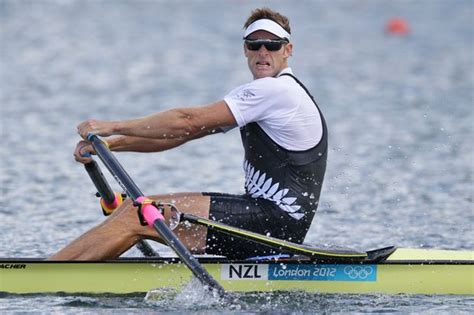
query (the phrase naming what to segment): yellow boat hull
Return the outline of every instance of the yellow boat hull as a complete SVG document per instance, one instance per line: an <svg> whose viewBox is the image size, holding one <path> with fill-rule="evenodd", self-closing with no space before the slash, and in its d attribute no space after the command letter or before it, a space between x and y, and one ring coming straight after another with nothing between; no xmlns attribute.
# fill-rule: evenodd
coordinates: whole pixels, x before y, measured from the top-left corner
<svg viewBox="0 0 474 315"><path fill-rule="evenodd" d="M360 294L373 293L396 294L449 294L474 295L474 276L473 251L447 251L398 249L382 263L321 263L308 261L250 262L243 261L233 262L218 258L202 258L201 262L211 275L228 291L242 292L255 291L277 291L300 290L310 292L333 293L351 293ZM0 292L17 294L58 293L56 292L99 294L105 293L122 294L145 292L159 288L179 290L191 280L191 274L187 267L172 258L138 258L99 262L57 262L29 259L14 259L0 260Z"/></svg>

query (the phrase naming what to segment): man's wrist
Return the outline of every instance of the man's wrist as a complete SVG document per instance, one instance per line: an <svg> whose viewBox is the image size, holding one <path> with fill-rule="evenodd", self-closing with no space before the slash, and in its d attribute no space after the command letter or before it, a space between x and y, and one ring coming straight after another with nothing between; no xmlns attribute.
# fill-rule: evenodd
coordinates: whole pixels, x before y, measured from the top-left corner
<svg viewBox="0 0 474 315"><path fill-rule="evenodd" d="M102 140L102 141L109 150L110 150L111 146L110 147L110 142L106 140Z"/></svg>
<svg viewBox="0 0 474 315"><path fill-rule="evenodd" d="M108 138L105 142L109 150L111 151L115 148L117 147L117 141L115 141L119 138L115 137L111 137L113 138Z"/></svg>
<svg viewBox="0 0 474 315"><path fill-rule="evenodd" d="M111 133L114 135L121 134L123 128L122 126L122 122L120 121L111 121Z"/></svg>

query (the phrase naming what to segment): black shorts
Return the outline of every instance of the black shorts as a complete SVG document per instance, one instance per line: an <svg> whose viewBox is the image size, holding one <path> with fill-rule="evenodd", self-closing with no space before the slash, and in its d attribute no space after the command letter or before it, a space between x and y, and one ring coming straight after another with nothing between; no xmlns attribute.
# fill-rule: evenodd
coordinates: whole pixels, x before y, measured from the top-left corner
<svg viewBox="0 0 474 315"><path fill-rule="evenodd" d="M296 220L289 216L275 204L273 202L260 198L256 199L246 195L236 195L216 193L202 193L206 196L211 196L209 219L261 234L298 243L302 243L310 224ZM220 232L208 228L206 253L209 254L225 256L234 259L240 259L258 256L264 256L282 253L270 247L246 240Z"/></svg>

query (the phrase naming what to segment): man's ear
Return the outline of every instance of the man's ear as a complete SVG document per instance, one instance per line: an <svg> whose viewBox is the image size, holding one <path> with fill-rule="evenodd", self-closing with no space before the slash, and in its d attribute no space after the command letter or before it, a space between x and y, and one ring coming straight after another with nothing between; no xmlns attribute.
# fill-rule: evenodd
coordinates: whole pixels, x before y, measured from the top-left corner
<svg viewBox="0 0 474 315"><path fill-rule="evenodd" d="M245 44L246 43L243 44L244 54L247 58L248 57L247 54L248 54L248 50Z"/></svg>
<svg viewBox="0 0 474 315"><path fill-rule="evenodd" d="M293 51L293 47L292 43L287 43L289 44L286 44L284 49L285 57L287 58L291 56L292 56Z"/></svg>

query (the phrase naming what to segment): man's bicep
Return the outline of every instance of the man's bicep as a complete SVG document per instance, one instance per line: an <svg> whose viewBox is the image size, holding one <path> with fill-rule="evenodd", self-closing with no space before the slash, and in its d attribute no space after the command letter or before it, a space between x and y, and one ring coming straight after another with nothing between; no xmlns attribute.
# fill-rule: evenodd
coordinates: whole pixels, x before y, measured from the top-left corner
<svg viewBox="0 0 474 315"><path fill-rule="evenodd" d="M236 119L235 118L229 107L225 101L223 100L213 103L202 108L203 112L203 119L206 121L209 128L220 128L233 127L237 125Z"/></svg>

